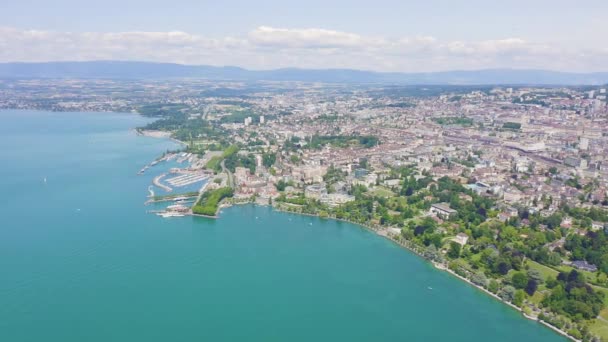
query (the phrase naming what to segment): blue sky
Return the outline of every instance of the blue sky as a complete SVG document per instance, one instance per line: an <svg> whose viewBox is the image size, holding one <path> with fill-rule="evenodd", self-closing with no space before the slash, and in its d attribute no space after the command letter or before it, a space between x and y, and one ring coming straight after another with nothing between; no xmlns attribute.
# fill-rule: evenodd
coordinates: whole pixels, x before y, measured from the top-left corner
<svg viewBox="0 0 608 342"><path fill-rule="evenodd" d="M24 61L112 59L147 60L194 64L237 65L257 69L289 66L318 68L339 67L394 71L422 71L503 67L522 68L546 68L571 71L587 71L606 70L602 63L608 56L606 37L608 30L608 1L590 0L583 2L557 0L467 1L428 0L424 1L357 0L321 1L202 1L186 0L84 1L68 0L40 1L22 0L3 3L0 13L0 61Z"/></svg>

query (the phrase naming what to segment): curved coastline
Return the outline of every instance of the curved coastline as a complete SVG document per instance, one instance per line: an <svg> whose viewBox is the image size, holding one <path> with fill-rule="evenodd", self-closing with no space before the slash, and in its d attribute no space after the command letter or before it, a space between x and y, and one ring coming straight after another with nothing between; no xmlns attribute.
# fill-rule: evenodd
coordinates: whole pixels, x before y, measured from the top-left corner
<svg viewBox="0 0 608 342"><path fill-rule="evenodd" d="M504 300L495 294L480 286L475 284L468 279L459 275L447 267L438 265L436 262L429 260L420 253L400 240L395 239L393 234L379 234L379 229L372 226L361 223L329 216L323 217L317 214L305 213L288 211L280 208L273 204L272 209L280 212L331 220L353 224L372 232L400 246L406 250L433 264L435 269L443 271L472 286L504 304L521 313L523 317L529 320L535 321L552 330L562 336L576 342L583 342L570 335L566 332L550 324L535 317L525 314L522 309L509 302ZM173 138L170 133L158 131L148 131L140 129L135 129L137 135L139 135L171 140L183 146L187 146L187 143ZM189 213L189 216L210 219L220 219L220 209L228 207L252 204L262 206L267 206L258 204L254 201L245 201L247 202L227 203L221 203L215 215L213 216ZM167 134L158 134L156 133L169 133Z"/></svg>
<svg viewBox="0 0 608 342"><path fill-rule="evenodd" d="M6 169L15 175L22 168L33 181L27 197L34 198L42 193L55 193L59 199L41 207L39 215L28 215L22 201L10 200L3 206L8 219L26 220L24 225L5 225L3 230L11 233L7 242L23 242L24 249L10 247L3 250L10 258L8 273L1 316L9 328L0 333L7 340L34 340L47 337L68 342L75 338L73 322L79 323L81 338L97 341L146 338L154 342L173 338L191 340L205 336L217 340L259 339L266 340L281 336L302 342L331 334L331 339L380 340L402 339L416 341L454 339L459 341L476 340L567 341L562 337L521 319L511 311L461 285L385 241L374 238L360 227L275 212L269 208L246 206L220 211L221 222L208 219L167 219L144 213L140 204L154 175L136 177L133 171L161 152L176 146L168 140L139 138L119 123L117 136L125 139L108 139L113 145L81 144L106 157L107 147L122 153L117 162L109 164L116 173L107 173L108 159L92 154L81 154L55 161L56 165L69 166L72 159L82 156L96 161L86 165L87 175L100 183L70 177L79 171L62 167L60 174L48 173L49 184L43 187L36 169L9 162ZM308 325L320 328L303 333L301 313L311 313ZM44 258L33 258L42 246L50 246ZM47 159L29 158L31 165L44 165ZM248 298L259 299L264 308L254 307ZM30 287L22 287L20 279L32 279ZM118 198L110 190L115 186L123 190ZM262 279L254 286L242 286L252 279ZM86 141L87 137L76 131L77 141ZM338 272L336 277L323 277L327 272ZM45 150L63 145L44 144ZM88 194L97 193L104 197L93 196L84 201ZM245 312L235 312L245 302ZM84 318L80 313L95 308ZM434 286L435 291L426 291L426 285ZM236 324L241 327L236 331L229 328ZM25 151L40 152L33 146ZM28 329L34 320L37 329ZM39 226L53 229L33 230ZM412 276L424 276L422 282ZM272 303L264 298L278 299Z"/></svg>
<svg viewBox="0 0 608 342"><path fill-rule="evenodd" d="M140 128L134 128L135 133L140 136L152 137L153 138L168 139L182 146L187 146L187 143L184 142L177 139L173 138L169 132L151 130L147 130Z"/></svg>
<svg viewBox="0 0 608 342"><path fill-rule="evenodd" d="M426 261L432 263L435 269L445 272L464 282L488 295L502 303L521 313L524 318L537 322L559 334L575 342L582 342L582 341L571 336L566 332L536 317L528 315L520 308L511 303L504 300L497 295L482 287L474 283L445 266L432 261L426 258L420 253L406 244L399 240L394 239L394 235L390 234L379 234L379 230L372 226L348 220L331 217L322 217L316 214L293 212L281 209L273 205L272 209L279 212L296 215L313 217L341 222L349 223L360 227L382 237L396 244ZM247 202L225 205L226 207L251 204L252 205L260 205L253 202ZM217 219L219 218L219 214L213 217L206 217Z"/></svg>

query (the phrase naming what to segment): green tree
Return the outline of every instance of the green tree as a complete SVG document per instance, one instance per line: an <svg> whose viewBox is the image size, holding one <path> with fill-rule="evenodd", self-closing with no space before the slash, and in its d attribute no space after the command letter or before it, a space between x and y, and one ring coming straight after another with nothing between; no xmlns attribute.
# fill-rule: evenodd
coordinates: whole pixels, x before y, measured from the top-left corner
<svg viewBox="0 0 608 342"><path fill-rule="evenodd" d="M538 285L535 279L529 279L527 284L525 288L525 292L529 295L532 296L536 292Z"/></svg>
<svg viewBox="0 0 608 342"><path fill-rule="evenodd" d="M543 277L541 273L536 269L531 268L527 270L527 275L530 280L532 280L536 281L537 284L539 284L543 282Z"/></svg>
<svg viewBox="0 0 608 342"><path fill-rule="evenodd" d="M495 279L491 279L488 285L488 290L493 293L497 293L499 289L499 285L497 281Z"/></svg>
<svg viewBox="0 0 608 342"><path fill-rule="evenodd" d="M504 300L509 302L513 301L515 295L516 289L513 287L509 285L506 285L499 294L500 297Z"/></svg>
<svg viewBox="0 0 608 342"><path fill-rule="evenodd" d="M511 281L513 285L516 289L525 289L528 283L528 278L524 273L520 272L517 272L512 275L511 280Z"/></svg>
<svg viewBox="0 0 608 342"><path fill-rule="evenodd" d="M459 257L460 256L461 246L461 245L455 242L451 242L450 245L450 247L447 253L447 256L452 259L455 259Z"/></svg>
<svg viewBox="0 0 608 342"><path fill-rule="evenodd" d="M519 307L521 307L526 296L525 292L522 290L520 289L515 292L512 302L515 305Z"/></svg>
<svg viewBox="0 0 608 342"><path fill-rule="evenodd" d="M270 168L275 163L276 159L276 154L272 153L264 153L262 157L262 161L263 165L267 168Z"/></svg>

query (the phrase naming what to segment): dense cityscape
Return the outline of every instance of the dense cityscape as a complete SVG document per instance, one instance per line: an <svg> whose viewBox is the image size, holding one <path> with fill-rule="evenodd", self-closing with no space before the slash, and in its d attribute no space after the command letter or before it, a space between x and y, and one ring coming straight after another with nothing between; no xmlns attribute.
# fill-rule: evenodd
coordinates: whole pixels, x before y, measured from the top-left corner
<svg viewBox="0 0 608 342"><path fill-rule="evenodd" d="M168 152L153 163L178 158L189 161L188 166L171 171L183 176L164 182L160 176L154 182L160 189L209 176L209 180L197 193L183 194L196 198L191 206L182 201L168 207L164 214L217 216L222 207L242 203L272 205L275 209L358 223L434 262L435 266L448 271L521 310L526 317L540 321L577 340L596 341L608 339L608 243L608 99L607 86L551 87L519 86L408 86L372 84L212 81L188 79L156 80L89 80L7 79L0 81L0 109L27 109L63 111L130 112L157 119L138 129L139 134L173 138L183 143L183 149ZM156 196L151 201L174 200L177 196Z"/></svg>

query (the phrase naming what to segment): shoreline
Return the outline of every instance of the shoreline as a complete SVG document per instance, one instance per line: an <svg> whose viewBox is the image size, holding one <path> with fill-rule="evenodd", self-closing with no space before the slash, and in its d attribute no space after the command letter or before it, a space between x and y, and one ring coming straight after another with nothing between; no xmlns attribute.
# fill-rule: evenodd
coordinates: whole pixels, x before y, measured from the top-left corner
<svg viewBox="0 0 608 342"><path fill-rule="evenodd" d="M527 315L522 309L509 302L505 301L497 295L482 287L473 283L468 279L459 275L455 272L447 267L426 258L416 251L388 235L378 234L379 230L367 225L328 216L329 217L322 217L316 214L292 212L281 209L273 205L269 205L272 209L279 212L304 216L315 217L321 219L326 219L340 222L344 222L359 226L359 227L374 233L398 245L407 251L412 253L433 265L436 270L445 272L479 290L493 298L519 312L526 319L537 322L559 334L575 342L583 342L571 336L566 332L536 317ZM226 207L249 204L258 205L254 202L246 202L242 203L237 203ZM213 218L219 218L219 215Z"/></svg>
<svg viewBox="0 0 608 342"><path fill-rule="evenodd" d="M468 279L459 275L452 270L448 268L438 268L436 264L435 267L439 269L446 272L459 279L474 287L504 304L509 306L519 312L527 319L540 323L553 330L561 335L570 339L576 342L583 342L569 335L565 332L552 325L533 316L528 315L520 308L511 303L505 301L497 295L484 288L480 286L475 284Z"/></svg>
<svg viewBox="0 0 608 342"><path fill-rule="evenodd" d="M511 303L505 301L500 297L484 288L472 283L470 280L459 275L447 267L437 267L436 263L426 258L419 252L399 241L394 239L390 234L379 234L379 230L375 229L371 226L365 224L337 218L329 216L324 218L317 214L291 212L277 207L274 203L269 205L272 209L279 212L288 213L304 216L315 217L321 219L330 219L339 222L346 222L360 227L376 234L398 245L421 258L425 261L430 262L438 270L443 271L480 290L500 302L509 306L522 314L524 318L537 322L559 334L575 342L583 342L571 336L566 332L546 322L525 314L522 309ZM195 214L190 211L187 215L193 217L200 217L210 219L220 219L219 214L222 208L226 208L234 206L250 204L262 206L254 201L248 201L237 203L221 203L214 216ZM138 135L149 136L160 138L169 139L178 143L183 146L187 146L187 144L174 138L170 137L170 133L159 131L151 131L139 129L134 129Z"/></svg>
<svg viewBox="0 0 608 342"><path fill-rule="evenodd" d="M147 130L139 128L134 128L136 135L143 136L160 139L168 139L182 146L187 146L188 144L172 137L170 132L161 131L155 130Z"/></svg>

